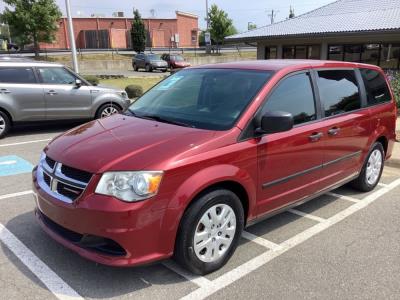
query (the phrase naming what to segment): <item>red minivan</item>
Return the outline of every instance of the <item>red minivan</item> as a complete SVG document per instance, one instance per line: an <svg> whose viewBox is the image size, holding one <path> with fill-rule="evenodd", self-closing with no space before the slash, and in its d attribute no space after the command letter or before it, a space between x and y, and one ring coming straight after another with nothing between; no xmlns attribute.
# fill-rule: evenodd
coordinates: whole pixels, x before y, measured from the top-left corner
<svg viewBox="0 0 400 300"><path fill-rule="evenodd" d="M43 229L57 241L87 258L103 264L115 266L130 266L144 264L174 256L184 267L197 274L206 274L223 266L233 254L244 228L286 208L297 205L347 183L364 192L374 189L379 182L385 159L390 158L395 138L396 108L393 95L381 69L371 65L328 61L271 60L210 65L185 69L165 79L141 97L124 113L88 123L67 132L51 141L45 148L38 165L33 172L33 185L36 196L36 216Z"/></svg>

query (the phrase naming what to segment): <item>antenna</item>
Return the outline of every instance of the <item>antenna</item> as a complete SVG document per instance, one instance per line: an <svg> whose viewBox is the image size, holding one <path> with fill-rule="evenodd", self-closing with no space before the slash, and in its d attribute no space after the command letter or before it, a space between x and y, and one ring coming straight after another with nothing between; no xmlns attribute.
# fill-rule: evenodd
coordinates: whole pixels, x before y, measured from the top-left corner
<svg viewBox="0 0 400 300"><path fill-rule="evenodd" d="M270 18L270 24L274 24L275 18L277 14L278 12L279 14L279 10L275 10L273 8L267 16ZM266 12L269 12L267 9Z"/></svg>

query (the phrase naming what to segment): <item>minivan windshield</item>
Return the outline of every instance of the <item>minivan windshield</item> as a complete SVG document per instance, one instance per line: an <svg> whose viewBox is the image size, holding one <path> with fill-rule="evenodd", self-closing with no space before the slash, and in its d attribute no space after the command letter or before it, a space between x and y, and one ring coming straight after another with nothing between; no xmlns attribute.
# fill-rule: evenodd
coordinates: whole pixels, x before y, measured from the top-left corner
<svg viewBox="0 0 400 300"><path fill-rule="evenodd" d="M169 123L203 129L214 130L228 130L234 125L246 108L262 87L272 77L272 72L268 71L233 69L187 69L178 72L159 83L130 106L129 112L137 117L148 118Z"/></svg>

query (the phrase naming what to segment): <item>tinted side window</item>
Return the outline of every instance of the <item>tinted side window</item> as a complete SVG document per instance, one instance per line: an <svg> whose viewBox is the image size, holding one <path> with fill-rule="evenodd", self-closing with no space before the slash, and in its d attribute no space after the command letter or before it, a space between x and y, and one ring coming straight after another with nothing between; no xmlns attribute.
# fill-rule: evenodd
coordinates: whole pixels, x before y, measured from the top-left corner
<svg viewBox="0 0 400 300"><path fill-rule="evenodd" d="M377 71L368 69L360 69L363 79L364 83L366 87L368 97L367 100L369 105L373 105L377 104L391 101L391 95L385 79L381 73Z"/></svg>
<svg viewBox="0 0 400 300"><path fill-rule="evenodd" d="M262 111L264 113L267 111L282 111L291 113L293 116L295 125L311 121L316 119L316 112L314 96L309 73L300 73L287 78L280 82L278 86L269 97Z"/></svg>
<svg viewBox="0 0 400 300"><path fill-rule="evenodd" d="M50 68L38 68L39 73L42 79L43 83L48 84L74 84L76 77L69 72L63 68L52 67Z"/></svg>
<svg viewBox="0 0 400 300"><path fill-rule="evenodd" d="M37 83L32 68L26 67L0 67L0 83L13 83L22 84Z"/></svg>
<svg viewBox="0 0 400 300"><path fill-rule="evenodd" d="M354 70L328 70L318 72L319 77L318 82L321 100L325 112L325 116L327 117L351 111L361 108L361 100L358 86Z"/></svg>

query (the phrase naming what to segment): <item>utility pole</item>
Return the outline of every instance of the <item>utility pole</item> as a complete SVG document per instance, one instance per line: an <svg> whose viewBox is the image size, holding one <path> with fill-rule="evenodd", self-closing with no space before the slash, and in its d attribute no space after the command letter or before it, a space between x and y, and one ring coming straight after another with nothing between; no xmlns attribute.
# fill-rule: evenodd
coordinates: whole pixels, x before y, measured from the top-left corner
<svg viewBox="0 0 400 300"><path fill-rule="evenodd" d="M279 11L280 10L276 11L273 9L272 9L270 14L268 14L268 17L270 17L270 21L271 23L269 24L274 24L275 18L277 14Z"/></svg>
<svg viewBox="0 0 400 300"><path fill-rule="evenodd" d="M73 65L73 68L76 73L79 73L79 69L78 65L76 48L75 41L73 26L71 12L70 4L69 0L65 0L66 8L68 23L68 27L70 43L71 52Z"/></svg>
<svg viewBox="0 0 400 300"><path fill-rule="evenodd" d="M211 41L209 30L210 25L209 22L209 14L208 16L209 9L208 4L208 0L206 0L206 33L210 39ZM206 43L206 53L209 54L211 53L211 45L207 43L207 40Z"/></svg>

